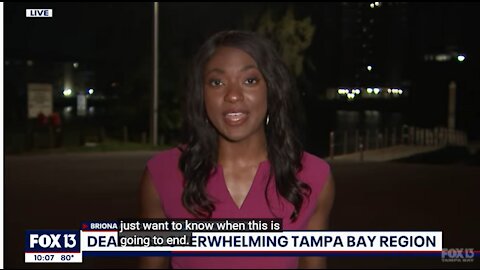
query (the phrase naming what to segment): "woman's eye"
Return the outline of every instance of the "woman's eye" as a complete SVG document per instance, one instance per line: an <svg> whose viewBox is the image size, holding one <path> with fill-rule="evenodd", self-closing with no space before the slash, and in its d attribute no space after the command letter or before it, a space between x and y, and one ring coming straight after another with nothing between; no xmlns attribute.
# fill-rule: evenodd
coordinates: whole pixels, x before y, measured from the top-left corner
<svg viewBox="0 0 480 270"><path fill-rule="evenodd" d="M255 78L249 78L245 80L245 83L248 85L255 84L259 81Z"/></svg>
<svg viewBox="0 0 480 270"><path fill-rule="evenodd" d="M217 87L222 85L224 84L220 81L222 80L218 80L215 79L211 80L210 80L209 84L214 87Z"/></svg>

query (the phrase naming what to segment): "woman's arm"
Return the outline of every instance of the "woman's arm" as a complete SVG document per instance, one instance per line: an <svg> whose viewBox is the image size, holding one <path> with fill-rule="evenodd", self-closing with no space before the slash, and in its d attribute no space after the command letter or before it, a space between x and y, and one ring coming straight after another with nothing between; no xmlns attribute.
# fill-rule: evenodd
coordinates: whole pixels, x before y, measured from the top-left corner
<svg viewBox="0 0 480 270"><path fill-rule="evenodd" d="M324 230L328 229L328 225L330 212L333 204L335 194L335 190L334 186L333 177L330 175L318 199L315 211L310 220L308 224L307 230ZM299 268L307 268L311 269L326 268L326 258L318 256L319 257L301 257L299 263Z"/></svg>
<svg viewBox="0 0 480 270"><path fill-rule="evenodd" d="M165 216L161 202L158 194L152 182L150 174L146 168L141 179L140 188L140 218L165 218ZM152 269L153 268L161 268L165 269L170 267L170 258L166 257L155 257L141 257L139 267Z"/></svg>

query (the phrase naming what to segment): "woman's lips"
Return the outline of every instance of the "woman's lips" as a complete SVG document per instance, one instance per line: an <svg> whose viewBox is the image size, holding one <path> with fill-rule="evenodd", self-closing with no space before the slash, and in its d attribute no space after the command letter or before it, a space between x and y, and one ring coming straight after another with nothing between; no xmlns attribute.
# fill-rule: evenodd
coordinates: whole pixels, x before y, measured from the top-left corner
<svg viewBox="0 0 480 270"><path fill-rule="evenodd" d="M225 123L231 126L237 126L242 124L246 121L248 117L248 113L244 112L230 112L225 114L224 115L224 119Z"/></svg>

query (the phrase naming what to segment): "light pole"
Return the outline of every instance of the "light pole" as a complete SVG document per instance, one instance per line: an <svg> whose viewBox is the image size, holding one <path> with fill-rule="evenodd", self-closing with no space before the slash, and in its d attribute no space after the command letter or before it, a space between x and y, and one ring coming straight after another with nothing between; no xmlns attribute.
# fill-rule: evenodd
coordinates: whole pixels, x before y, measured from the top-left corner
<svg viewBox="0 0 480 270"><path fill-rule="evenodd" d="M455 113L456 107L456 98L457 86L456 81L452 80L449 85L449 89L448 110L448 119L447 121L448 125L448 129L453 130L455 130L456 126L456 111ZM466 58L464 54L458 54L456 58L456 59L459 63L464 62Z"/></svg>
<svg viewBox="0 0 480 270"><path fill-rule="evenodd" d="M449 85L449 91L448 110L448 129L451 130L455 130L455 119L456 91L457 86L455 82L456 81L451 81Z"/></svg>
<svg viewBox="0 0 480 270"><path fill-rule="evenodd" d="M154 34L153 55L153 82L152 97L153 101L152 105L151 130L150 135L151 133L151 143L155 146L157 145L158 135L158 9L159 3L154 1L154 11L153 30Z"/></svg>

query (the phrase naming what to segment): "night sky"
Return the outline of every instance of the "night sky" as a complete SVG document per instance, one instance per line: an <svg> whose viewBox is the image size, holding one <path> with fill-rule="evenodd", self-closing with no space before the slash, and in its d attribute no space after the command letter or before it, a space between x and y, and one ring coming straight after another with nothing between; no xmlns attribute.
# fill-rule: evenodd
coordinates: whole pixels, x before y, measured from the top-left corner
<svg viewBox="0 0 480 270"><path fill-rule="evenodd" d="M67 59L76 58L89 60L108 59L134 59L147 52L151 54L153 3L6 3L4 8L5 44L5 57L26 57ZM243 16L261 13L268 7L293 6L298 17L310 16L317 29L314 42L309 51L320 51L325 54L326 44L336 36L331 33L337 30L338 18L341 14L328 14L333 6L340 6L340 3L331 4L319 3L204 3L160 3L160 43L171 48L180 45L191 50L184 53L191 54L204 39L216 31L240 27ZM478 55L476 51L480 43L476 34L476 15L480 8L480 4L437 3L421 4L411 3L408 10L410 33L414 44L410 44L415 58L427 52L440 52L451 43L478 61ZM53 18L43 19L25 18L25 8L52 8L54 14ZM330 66L335 63L325 63Z"/></svg>
<svg viewBox="0 0 480 270"><path fill-rule="evenodd" d="M153 14L153 3L34 3L30 4L24 3L18 4L6 3L5 8L5 50L7 56L23 56L32 55L38 57L77 57L89 60L101 57L112 59L121 57L133 58L147 49L151 50ZM241 14L251 7L257 9L266 5L258 4L184 3L180 4L168 3L161 3L159 12L160 16L160 29L164 31L160 35L160 43L175 44L180 42L199 43L209 35L219 30L236 27L241 19ZM53 18L43 19L25 18L25 12L26 8L53 8Z"/></svg>
<svg viewBox="0 0 480 270"><path fill-rule="evenodd" d="M75 61L86 62L95 67L105 82L127 76L141 67L151 67L153 3L5 3L4 8L4 37L5 59L33 59L55 61ZM341 3L160 3L160 67L163 73L182 78L186 63L201 43L210 35L220 30L239 28L245 16L255 16L270 8L293 6L297 17L302 18L310 16L317 28L312 45L306 52L307 57L317 69L317 73L309 73L307 79L310 91L320 92L327 87L337 86L351 73L345 73L346 65L339 60L344 53L345 42L342 43L345 19ZM459 107L464 109L464 126L470 128L475 136L479 136L479 130L466 122L476 121L480 115L477 104L480 97L478 89L480 74L478 49L480 45L477 27L477 19L480 9L479 3L407 3L406 17L397 20L407 20L405 24L408 30L404 36L396 38L396 30L392 26L395 18L378 27L393 42L399 42L405 50L401 58L406 62L402 76L426 96L436 96L426 91L424 85L433 85L439 76L436 70L422 64L424 54L442 52L451 47L467 54L467 60L461 68L454 67L457 73L461 73L462 79L459 83L464 89ZM25 18L26 8L53 8L53 18ZM391 55L380 55L384 62L394 61ZM375 40L377 47L388 46L383 40ZM448 69L442 68L443 72L452 73ZM446 83L438 81L439 88Z"/></svg>
<svg viewBox="0 0 480 270"><path fill-rule="evenodd" d="M84 59L88 61L100 58L112 59L120 55L127 58L136 56L135 52L144 49L149 40L143 40L151 35L151 4L117 4L111 3L99 4L93 3L89 4L83 3L53 3L15 4L7 3L4 8L5 16L5 56L51 58L62 60ZM25 18L25 8L53 8L53 18Z"/></svg>
<svg viewBox="0 0 480 270"><path fill-rule="evenodd" d="M146 42L138 38L150 38L153 7L151 3L7 3L4 8L5 44L6 54L42 54L50 52L70 56L92 57L92 53L113 50L111 54L116 53L115 47L133 47L141 50ZM325 21L329 14L325 14L326 6L339 6L340 3L330 4L318 3L181 3L160 3L160 22L175 29L175 36L162 36L161 40L181 39L189 36L190 41L199 38L204 38L216 30L238 27L242 15L262 12L266 7L293 6L298 17L311 16L314 22ZM423 37L426 41L424 47L429 50L440 49L446 43L457 44L471 52L478 44L478 38L475 34L476 18L480 5L476 3L436 3L420 4L412 3L409 8L414 17L421 23L416 30L419 40ZM52 8L54 13L53 19L34 19L25 17L26 8ZM317 25L317 29L322 29L323 25Z"/></svg>

